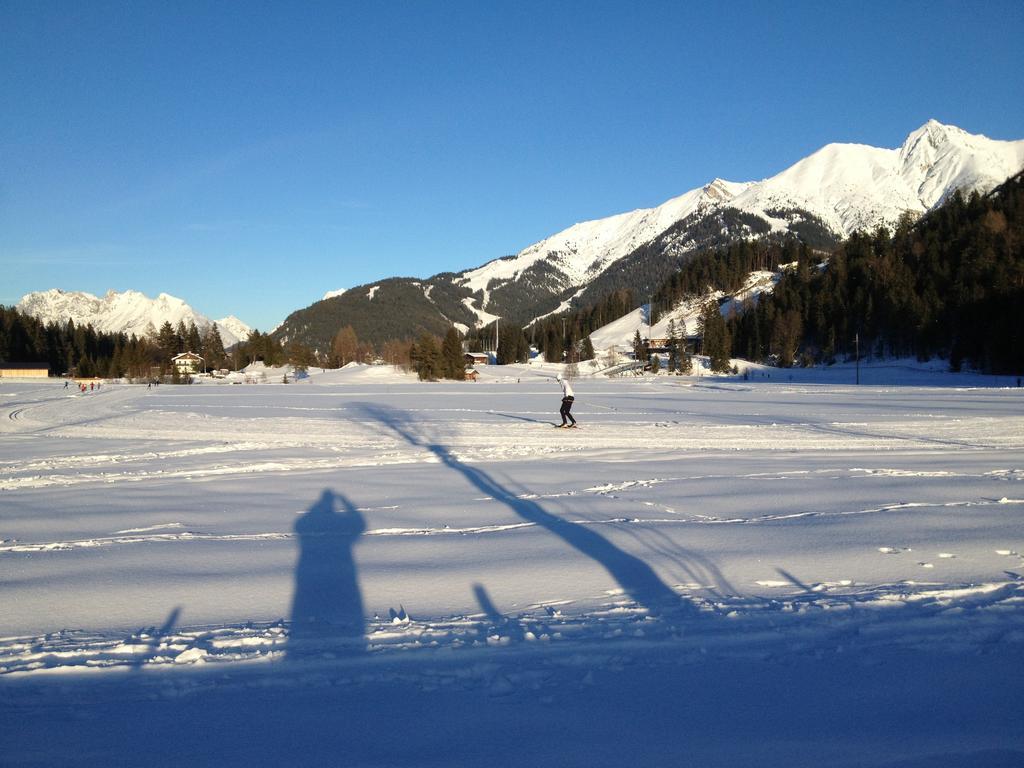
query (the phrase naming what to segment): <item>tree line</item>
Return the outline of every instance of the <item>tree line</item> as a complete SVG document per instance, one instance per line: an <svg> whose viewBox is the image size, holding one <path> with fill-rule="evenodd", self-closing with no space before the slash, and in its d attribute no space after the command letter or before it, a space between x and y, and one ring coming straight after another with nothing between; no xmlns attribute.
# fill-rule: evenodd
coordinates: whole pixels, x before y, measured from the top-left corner
<svg viewBox="0 0 1024 768"><path fill-rule="evenodd" d="M728 318L732 354L754 360L770 360L782 366L833 361L859 352L863 355L949 359L952 370L959 370L966 363L981 371L1000 374L1024 372L1024 198L1024 174L1019 174L986 196L954 194L944 205L915 222L904 216L892 234L882 227L871 233L857 233L844 241L822 265L802 253L795 269L785 272L772 294Z"/></svg>
<svg viewBox="0 0 1024 768"><path fill-rule="evenodd" d="M693 255L652 293L652 322L682 302L717 290L735 294L753 270L781 271L775 290L723 316L717 302L705 302L697 329L681 329L670 341L670 367L682 366L682 341L688 331L696 330L715 369L727 370L730 356L785 366L833 361L854 354L948 358L954 370L965 364L994 373L1024 373L1024 196L1024 174L1019 174L988 195L955 193L947 203L917 221L906 215L892 233L881 227L872 233L855 233L827 255L794 238L741 241ZM90 325L44 322L0 305L0 361L47 362L53 372L83 376L140 377L168 369L172 356L184 351L197 351L210 367L240 367L257 360L273 365L340 367L348 363L381 361L416 371L422 379L463 378L462 334L452 326L444 337L425 332L415 339L389 339L375 345L359 339L351 325L336 330L329 350L323 352L255 330L228 353L215 325L201 333L194 323L165 324L151 337L98 332ZM630 289L612 291L590 306L546 317L525 328L509 323L470 330L465 338L470 351L491 350L497 337L497 363L526 362L534 345L547 361L574 363L595 357L589 334L634 310L638 302Z"/></svg>
<svg viewBox="0 0 1024 768"><path fill-rule="evenodd" d="M886 357L945 358L956 371L966 364L993 373L1024 373L1024 175L1018 174L988 195L954 193L945 204L920 219L904 216L891 234L884 226L871 233L859 232L840 242L831 253L815 250L795 237L736 241L724 247L695 253L651 293L652 323L685 300L694 300L715 291L734 295L753 271L773 271L781 274L773 292L735 308L725 318L717 301L705 301L697 328L679 330L680 337L695 331L714 370L728 371L731 357L784 366L830 363L856 354ZM545 318L526 330L548 360L571 360L587 334L635 309L637 302L630 291L615 291L591 306ZM669 341L671 368L681 364L675 337ZM635 349L636 359L646 359L646 348Z"/></svg>
<svg viewBox="0 0 1024 768"><path fill-rule="evenodd" d="M100 376L148 376L151 367L159 362L159 350L151 340L137 337L133 334L97 332L91 325L76 325L73 321L45 323L12 307L0 306L0 362L46 363L52 373L87 377Z"/></svg>
<svg viewBox="0 0 1024 768"><path fill-rule="evenodd" d="M186 326L183 321L175 327L167 321L156 333L141 336L131 333L98 331L90 324L77 324L72 320L45 323L12 307L0 306L0 362L46 363L53 374L85 377L128 378L143 378L170 373L172 357L186 351L192 351L204 357L208 366L219 367L229 363L216 323L202 332L192 323Z"/></svg>

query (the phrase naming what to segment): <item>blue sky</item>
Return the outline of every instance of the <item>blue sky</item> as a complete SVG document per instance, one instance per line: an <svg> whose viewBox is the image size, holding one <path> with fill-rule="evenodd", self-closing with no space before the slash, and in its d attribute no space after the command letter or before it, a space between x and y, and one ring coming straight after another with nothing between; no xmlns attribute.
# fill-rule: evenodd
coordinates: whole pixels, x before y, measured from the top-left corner
<svg viewBox="0 0 1024 768"><path fill-rule="evenodd" d="M331 290L394 275L421 276L466 269L519 250L576 222L659 204L718 176L737 181L767 178L832 140L896 147L929 117L998 139L1024 138L1024 5L1020 2L514 2L137 2L0 0L0 304L14 305L27 292L57 287L102 294L109 289L178 295L212 318L233 314L264 331Z"/></svg>

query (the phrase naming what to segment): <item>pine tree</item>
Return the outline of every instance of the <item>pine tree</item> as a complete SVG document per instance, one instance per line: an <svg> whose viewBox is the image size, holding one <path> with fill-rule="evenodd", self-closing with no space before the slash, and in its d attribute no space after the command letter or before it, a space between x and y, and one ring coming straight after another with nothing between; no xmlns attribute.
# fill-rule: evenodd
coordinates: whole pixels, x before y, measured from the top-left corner
<svg viewBox="0 0 1024 768"><path fill-rule="evenodd" d="M562 362L563 358L563 352L559 330L555 324L549 323L547 326L543 335L543 354L547 362Z"/></svg>
<svg viewBox="0 0 1024 768"><path fill-rule="evenodd" d="M238 363L244 361L246 365L256 361L261 361L268 366L275 366L281 363L284 355L280 343L268 334L261 333L258 329L254 329L246 341L237 345L234 349L236 368Z"/></svg>
<svg viewBox="0 0 1024 768"><path fill-rule="evenodd" d="M639 362L646 360L646 346L640 335L639 328L635 332L632 344L633 349L634 359Z"/></svg>
<svg viewBox="0 0 1024 768"><path fill-rule="evenodd" d="M208 367L216 369L225 366L227 356L223 345L223 341L216 323L213 323L202 338L201 343L201 354L207 362Z"/></svg>
<svg viewBox="0 0 1024 768"><path fill-rule="evenodd" d="M298 342L294 341L288 344L285 350L285 356L288 363L292 365L298 370L305 370L317 364L316 356L313 350L307 346Z"/></svg>
<svg viewBox="0 0 1024 768"><path fill-rule="evenodd" d="M184 323L184 319L180 319L176 328L177 350L175 354L179 354L186 351L185 346L188 335L188 330Z"/></svg>
<svg viewBox="0 0 1024 768"><path fill-rule="evenodd" d="M522 329L511 325L507 325L501 329L497 354L497 364L502 365L520 362L526 362L529 358L529 343Z"/></svg>
<svg viewBox="0 0 1024 768"><path fill-rule="evenodd" d="M465 359L462 350L462 339L460 333L455 327L451 327L446 334L442 347L442 374L445 379L463 380L465 376Z"/></svg>
<svg viewBox="0 0 1024 768"><path fill-rule="evenodd" d="M416 348L416 356L415 363L418 376L420 380L429 381L436 381L441 375L441 353L434 337L429 334L422 334Z"/></svg>
<svg viewBox="0 0 1024 768"><path fill-rule="evenodd" d="M201 354L200 350L202 346L200 333L193 319L190 322L186 332L185 343L186 350L197 354Z"/></svg>
<svg viewBox="0 0 1024 768"><path fill-rule="evenodd" d="M106 376L109 378L120 378L123 374L123 366L122 361L123 353L120 336L115 343L115 347L107 368L107 372Z"/></svg>
<svg viewBox="0 0 1024 768"><path fill-rule="evenodd" d="M692 357L684 339L681 343L681 348L679 356L678 368L678 372L683 375L692 375Z"/></svg>
<svg viewBox="0 0 1024 768"><path fill-rule="evenodd" d="M161 355L161 361L165 368L169 366L172 358L178 354L180 345L179 338L174 328L169 321L165 321L159 329L156 341Z"/></svg>
<svg viewBox="0 0 1024 768"><path fill-rule="evenodd" d="M702 351L709 359L711 370L718 372L725 372L730 370L730 344L727 327L718 305L714 300L710 300L704 305L700 318L699 329L702 335Z"/></svg>
<svg viewBox="0 0 1024 768"><path fill-rule="evenodd" d="M671 318L668 328L668 356L667 369L669 374L673 374L679 372L679 348L680 342L677 331L675 320Z"/></svg>
<svg viewBox="0 0 1024 768"><path fill-rule="evenodd" d="M580 354L581 360L593 360L596 356L592 341L589 334L581 341L581 350Z"/></svg>

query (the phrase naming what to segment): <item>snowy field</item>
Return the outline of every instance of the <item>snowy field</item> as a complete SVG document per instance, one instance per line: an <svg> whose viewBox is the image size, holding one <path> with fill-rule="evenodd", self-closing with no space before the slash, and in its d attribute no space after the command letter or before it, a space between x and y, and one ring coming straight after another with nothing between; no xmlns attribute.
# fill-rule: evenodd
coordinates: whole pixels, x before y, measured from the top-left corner
<svg viewBox="0 0 1024 768"><path fill-rule="evenodd" d="M1024 394L1007 381L890 367L861 368L862 387L852 385L853 368L715 378L580 379L576 382L578 431L553 430L560 394L548 371L527 367L488 369L481 382L421 384L383 368L351 368L287 385L107 386L83 395L53 384L0 382L0 765L699 766L939 767L1024 765Z"/></svg>

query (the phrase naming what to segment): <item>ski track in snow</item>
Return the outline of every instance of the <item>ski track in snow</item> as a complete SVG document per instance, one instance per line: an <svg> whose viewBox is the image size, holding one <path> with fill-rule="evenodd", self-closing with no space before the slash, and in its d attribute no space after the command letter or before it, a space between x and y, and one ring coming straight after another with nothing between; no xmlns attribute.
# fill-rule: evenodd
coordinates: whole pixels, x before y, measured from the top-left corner
<svg viewBox="0 0 1024 768"><path fill-rule="evenodd" d="M436 457L429 450L412 450L393 440L372 435L363 427L365 434L322 435L307 432L302 439L279 437L275 440L250 440L168 450L118 453L59 455L33 461L20 462L8 460L0 462L0 490L99 483L138 482L153 479L198 479L235 474L300 472L417 463L436 463ZM510 442L497 447L478 437L491 428L486 424L469 422L448 438L460 444L454 451L461 460L469 463L515 459L546 459L577 454L585 449L639 447L649 440L639 428L618 424L605 430L588 425L586 445L572 444L558 438L538 439L530 428L502 427ZM762 450L782 451L809 450L820 452L837 449L875 451L910 450L933 447L917 438L895 437L896 443L860 445L860 437L835 442L785 428L783 433L759 435L757 427L725 427L725 434L713 428L702 428L699 440L683 436L673 440L659 440L656 449L663 452L713 450L743 451ZM978 476L957 472L855 467L836 471L878 476L929 477ZM234 460L188 468L165 469L177 459L219 456ZM1021 480L1024 469L998 469L983 474ZM791 478L804 473L799 470L762 475L766 478ZM618 490L663 480L629 481ZM195 437L195 433L171 434L179 440ZM617 489L610 485L599 490L608 494ZM981 444L964 444L969 449L982 449ZM310 453L330 454L311 458Z"/></svg>
<svg viewBox="0 0 1024 768"><path fill-rule="evenodd" d="M680 604L653 612L621 586L584 594L565 576L513 608L418 615L415 595L387 615L367 617L365 638L318 645L294 636L289 619L177 626L175 610L163 627L79 631L55 615L50 633L0 637L0 679L137 669L269 670L299 654L308 673L293 684L363 685L406 676L423 687L482 688L499 697L545 691L635 663L701 665L711 659L772 661L889 648L982 654L995 647L1024 650L1024 542L1006 526L1024 500L1016 484L1023 480L1024 424L1008 394L938 395L933 408L894 388L827 390L796 386L766 390L727 383L685 386L580 381L577 414L585 428L570 435L552 429L551 390L510 387L367 389L361 387L178 389L158 392L118 386L85 396L28 387L0 399L0 499L13 506L62 492L90 498L123 487L181 489L191 483L310 481L316 488L347 482L368 469L420 475L351 509L365 517L364 547L460 541L515 549L558 535L572 542L576 530L592 532L659 565ZM205 542L248 556L254 543L291 554L299 544L289 516L304 513L300 502L276 526L247 516L255 494L222 516L166 505L157 510L123 510L107 528L61 538L59 514L32 534L0 540L0 565L44 569L73 561L88 569L93 552L116 563L133 550L147 557L165 548L186 563ZM773 538L825 523L858 526L850 547L859 572L834 572L826 557L793 550L800 579L769 558L737 577L711 553L686 553L690 540L730 542L744 531ZM992 526L984 545L959 541L956 530L911 540L917 517ZM180 696L196 685L228 685L162 675L154 696ZM394 427L368 416L366 403L382 398L412 426ZM736 493L735 509L708 508L692 500L717 498L717 488ZM522 552L530 569L549 567ZM985 578L960 581L964 568ZM778 492L786 501L764 505Z"/></svg>
<svg viewBox="0 0 1024 768"><path fill-rule="evenodd" d="M136 529L124 529L111 536L52 542L22 542L11 540L0 541L0 555L7 553L42 553L140 544L183 543L200 541L239 542L293 540L297 534L288 531L248 533L214 533L191 531L156 534L158 530L183 527L184 523L167 523ZM1024 499L1008 499L1004 497L997 500L961 501L941 503L923 502L896 503L879 507L841 511L811 511L732 518L722 518L705 515L689 517L655 518L619 517L602 520L563 520L567 524L583 526L666 525L756 525L810 518L844 517L931 508L968 508L1001 505L1024 505ZM403 536L463 536L506 533L536 527L536 522L464 527L396 527L367 529L362 535L372 537ZM568 496L573 494L560 494L541 496L529 494L518 497L527 500ZM358 513L398 507L357 508ZM896 549L882 547L879 551L888 554L897 553ZM475 501L493 502L494 498L482 497ZM951 558L955 555L939 554L940 558Z"/></svg>

